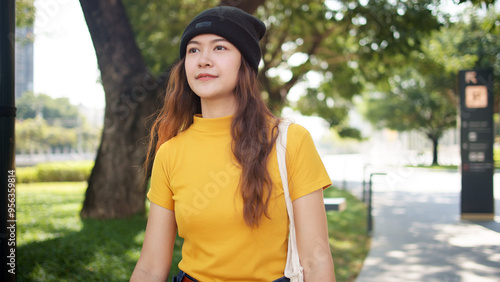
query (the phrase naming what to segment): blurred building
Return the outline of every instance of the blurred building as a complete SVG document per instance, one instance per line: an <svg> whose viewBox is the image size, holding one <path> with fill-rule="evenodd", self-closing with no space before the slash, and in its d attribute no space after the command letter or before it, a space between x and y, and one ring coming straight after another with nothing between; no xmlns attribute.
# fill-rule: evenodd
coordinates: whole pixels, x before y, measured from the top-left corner
<svg viewBox="0 0 500 282"><path fill-rule="evenodd" d="M15 46L15 98L19 98L22 94L28 91L33 91L33 80L34 50L34 46L33 42L34 38L33 33L33 27L16 27L15 35L16 39Z"/></svg>

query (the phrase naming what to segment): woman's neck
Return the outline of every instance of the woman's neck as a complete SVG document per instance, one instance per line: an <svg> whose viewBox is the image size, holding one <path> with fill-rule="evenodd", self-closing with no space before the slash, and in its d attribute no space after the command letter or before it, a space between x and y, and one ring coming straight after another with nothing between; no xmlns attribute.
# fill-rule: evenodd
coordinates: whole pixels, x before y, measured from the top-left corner
<svg viewBox="0 0 500 282"><path fill-rule="evenodd" d="M218 118L233 115L236 111L236 101L234 96L232 97L235 99L201 99L201 109L203 118Z"/></svg>

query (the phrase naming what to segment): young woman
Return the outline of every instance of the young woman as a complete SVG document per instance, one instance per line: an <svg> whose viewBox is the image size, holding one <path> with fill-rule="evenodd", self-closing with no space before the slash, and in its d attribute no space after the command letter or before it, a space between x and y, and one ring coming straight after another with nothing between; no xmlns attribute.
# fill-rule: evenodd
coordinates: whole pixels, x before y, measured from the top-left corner
<svg viewBox="0 0 500 282"><path fill-rule="evenodd" d="M259 42L265 32L265 25L258 19L236 8L218 7L201 12L185 29L180 46L180 61L172 68L166 92L165 103L152 129L150 151L154 156L149 197L151 206L141 255L132 275L131 281L165 281L169 274L176 232L184 239L180 272L174 281L290 281L283 276L287 256L288 220L281 180L278 167L275 146L280 120L272 115L261 98L257 80L258 67L261 57ZM334 281L334 270L328 240L326 216L323 201L323 189L331 185L329 178L308 132L301 126L292 124L288 130L287 155L287 167L290 193L294 208L298 249L306 281Z"/></svg>

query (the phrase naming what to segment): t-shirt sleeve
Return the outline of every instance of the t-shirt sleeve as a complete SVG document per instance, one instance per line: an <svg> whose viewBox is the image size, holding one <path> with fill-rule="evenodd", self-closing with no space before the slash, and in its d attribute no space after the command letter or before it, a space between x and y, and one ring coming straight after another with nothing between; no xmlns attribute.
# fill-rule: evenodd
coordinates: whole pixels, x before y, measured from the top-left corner
<svg viewBox="0 0 500 282"><path fill-rule="evenodd" d="M326 170L309 132L301 126L293 123L289 128L287 138L287 161L289 188L292 201L320 189L325 189L331 185L331 179Z"/></svg>
<svg viewBox="0 0 500 282"><path fill-rule="evenodd" d="M147 195L148 199L152 202L160 206L173 211L174 209L173 193L170 187L170 184L168 172L168 167L167 163L168 159L166 144L163 144L157 152L155 158L152 169L151 182L150 190Z"/></svg>

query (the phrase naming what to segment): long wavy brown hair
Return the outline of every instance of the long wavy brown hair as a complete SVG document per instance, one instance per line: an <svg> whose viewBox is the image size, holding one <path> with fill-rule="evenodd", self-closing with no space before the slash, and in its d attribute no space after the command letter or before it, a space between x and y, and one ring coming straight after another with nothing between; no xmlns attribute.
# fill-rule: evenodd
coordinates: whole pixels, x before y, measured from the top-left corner
<svg viewBox="0 0 500 282"><path fill-rule="evenodd" d="M232 151L241 168L241 174L239 186L244 205L243 210L243 216L247 225L251 227L257 227L262 216L269 217L267 211L272 189L272 182L267 166L269 157L277 138L279 119L270 112L262 98L257 76L246 60L242 57L238 78L238 82L234 92L237 99L237 108L232 120L231 130L232 142ZM164 143L189 127L193 122L193 116L201 113L201 104L200 99L189 87L186 76L184 58L172 67L167 84L164 104L159 112L151 130L148 152L145 164L146 168L146 178L150 177L152 162L160 145Z"/></svg>

